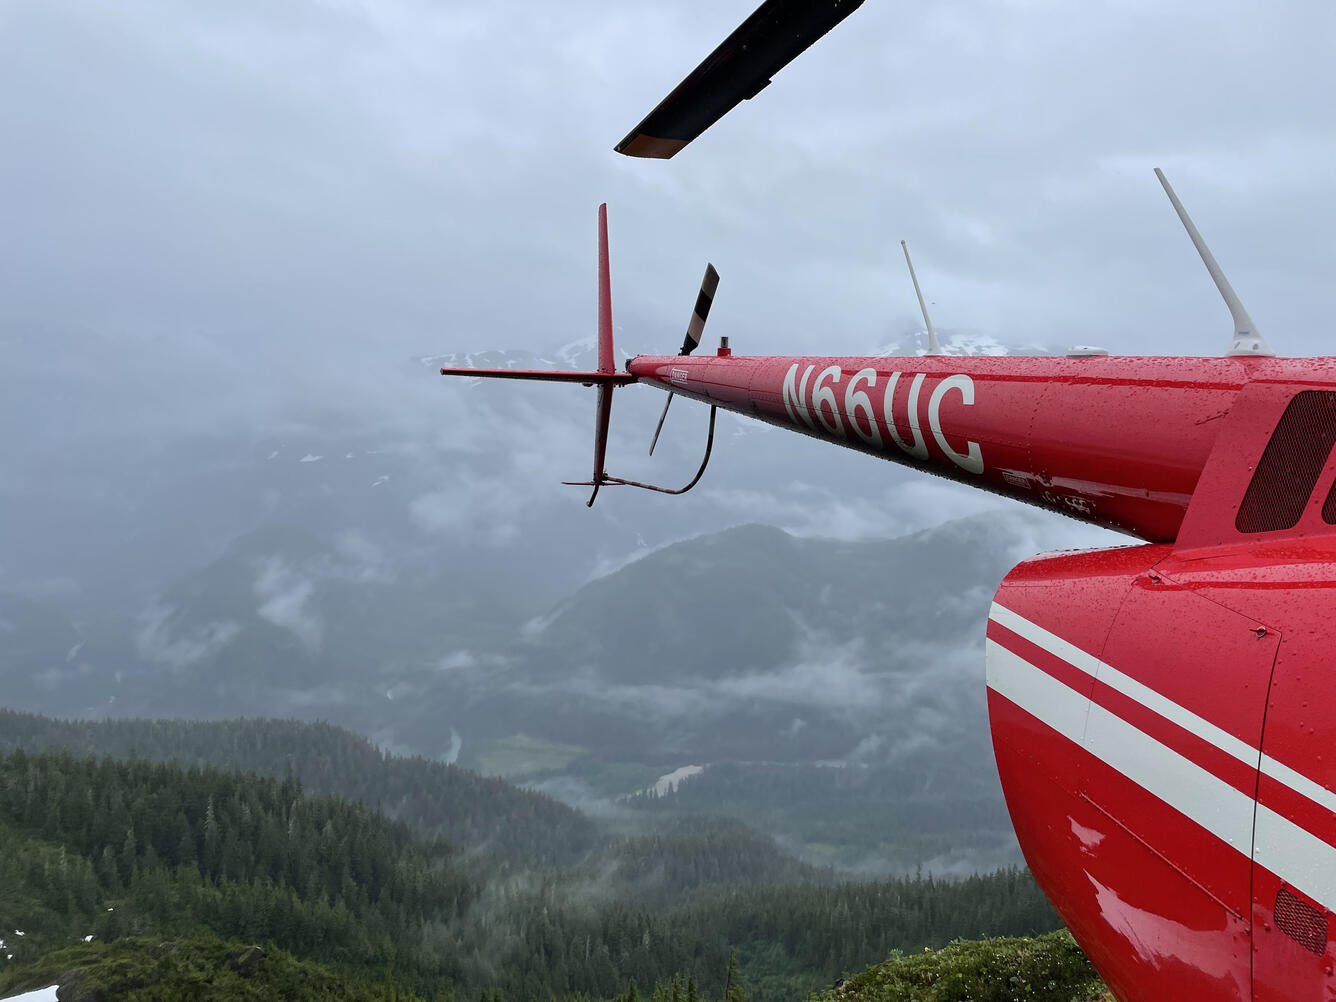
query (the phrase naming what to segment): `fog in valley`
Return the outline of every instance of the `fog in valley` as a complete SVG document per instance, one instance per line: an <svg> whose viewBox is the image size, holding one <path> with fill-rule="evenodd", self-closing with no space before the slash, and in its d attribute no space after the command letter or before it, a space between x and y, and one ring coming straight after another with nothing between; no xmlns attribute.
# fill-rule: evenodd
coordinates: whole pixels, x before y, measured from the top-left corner
<svg viewBox="0 0 1336 1002"><path fill-rule="evenodd" d="M1332 7L1315 3L1061 6L1043 3L901 5L874 0L672 162L624 160L610 149L755 4L314 2L181 5L15 0L0 6L0 623L0 707L58 718L288 718L343 726L382 749L503 778L584 812L600 840L748 830L792 865L859 880L924 872L955 877L1021 863L992 764L981 656L988 605L1004 573L1038 551L1128 544L1125 538L725 413L703 483L683 498L606 488L591 511L580 487L592 460L593 393L578 386L441 379L441 365L593 368L596 205L609 202L613 311L619 356L676 351L707 259L722 275L705 342L728 335L737 354L917 354L926 344L898 243L907 238L948 354L1036 354L1096 343L1118 354L1223 354L1229 318L1150 171L1163 166L1278 354L1330 353L1319 323L1334 267ZM635 385L616 393L608 465L613 475L674 485L691 479L705 444L706 408L678 400L653 458L646 454L663 395ZM618 870L598 860L575 881L592 899ZM504 883L486 883L485 901L509 901Z"/></svg>

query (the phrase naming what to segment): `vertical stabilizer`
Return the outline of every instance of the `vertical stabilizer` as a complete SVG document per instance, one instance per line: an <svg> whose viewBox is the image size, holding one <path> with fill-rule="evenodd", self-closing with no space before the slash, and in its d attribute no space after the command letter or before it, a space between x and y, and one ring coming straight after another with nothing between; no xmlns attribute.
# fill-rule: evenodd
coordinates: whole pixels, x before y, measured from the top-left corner
<svg viewBox="0 0 1336 1002"><path fill-rule="evenodd" d="M1230 310L1234 323L1234 332L1228 356L1273 356L1274 352L1257 332L1256 327L1169 183L1162 170L1157 167L1154 171L1206 267Z"/></svg>
<svg viewBox="0 0 1336 1002"><path fill-rule="evenodd" d="M598 241L599 253L598 270L598 372L606 374L614 373L615 367L611 306L607 211L607 203L601 203L598 212ZM594 489L586 504L592 507L600 487L606 481L605 460L612 402L613 385L599 382L597 394L593 473L591 484Z"/></svg>
<svg viewBox="0 0 1336 1002"><path fill-rule="evenodd" d="M611 373L615 371L611 309L610 276L607 218L607 204L602 202L598 211L599 280L598 319L598 372Z"/></svg>

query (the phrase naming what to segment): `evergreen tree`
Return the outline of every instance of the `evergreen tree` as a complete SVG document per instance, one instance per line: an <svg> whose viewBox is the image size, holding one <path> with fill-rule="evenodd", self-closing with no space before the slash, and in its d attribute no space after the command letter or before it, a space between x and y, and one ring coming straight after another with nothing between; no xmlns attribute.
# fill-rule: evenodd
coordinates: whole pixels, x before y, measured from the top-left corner
<svg viewBox="0 0 1336 1002"><path fill-rule="evenodd" d="M724 1002L748 1002L742 982L738 959L738 951L735 947L730 949L725 983Z"/></svg>

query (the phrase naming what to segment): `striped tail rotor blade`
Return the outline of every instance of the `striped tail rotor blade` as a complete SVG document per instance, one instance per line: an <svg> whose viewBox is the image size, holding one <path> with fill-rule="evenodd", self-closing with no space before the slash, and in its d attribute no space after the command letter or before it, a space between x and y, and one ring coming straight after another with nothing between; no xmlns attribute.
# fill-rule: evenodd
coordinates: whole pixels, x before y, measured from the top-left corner
<svg viewBox="0 0 1336 1002"><path fill-rule="evenodd" d="M719 274L711 263L707 263L700 290L687 330L680 353L682 355L690 355L700 343L703 332L719 282Z"/></svg>
<svg viewBox="0 0 1336 1002"><path fill-rule="evenodd" d="M719 275L711 262L707 264L700 289L679 355L685 356L690 355L700 343L706 323L719 282ZM670 390L654 434L649 451L652 457L674 395Z"/></svg>

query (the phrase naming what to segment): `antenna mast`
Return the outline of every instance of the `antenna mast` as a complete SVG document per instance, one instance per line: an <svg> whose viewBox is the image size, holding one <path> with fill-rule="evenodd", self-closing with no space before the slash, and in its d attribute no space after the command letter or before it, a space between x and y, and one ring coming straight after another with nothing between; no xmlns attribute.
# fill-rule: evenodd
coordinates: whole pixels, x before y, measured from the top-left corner
<svg viewBox="0 0 1336 1002"><path fill-rule="evenodd" d="M923 296L921 292L907 247L906 241L902 239L901 244L921 310L926 326L929 344L927 353L931 355L941 355L942 351L929 316Z"/></svg>
<svg viewBox="0 0 1336 1002"><path fill-rule="evenodd" d="M1234 335L1227 356L1274 356L1274 352L1258 333L1253 322L1172 188L1162 170L1156 166L1154 171L1231 313L1234 323Z"/></svg>

